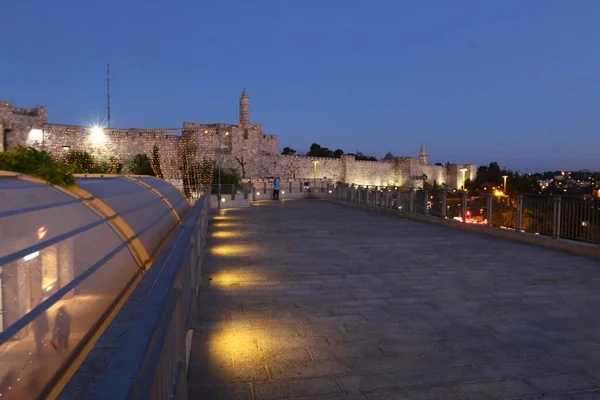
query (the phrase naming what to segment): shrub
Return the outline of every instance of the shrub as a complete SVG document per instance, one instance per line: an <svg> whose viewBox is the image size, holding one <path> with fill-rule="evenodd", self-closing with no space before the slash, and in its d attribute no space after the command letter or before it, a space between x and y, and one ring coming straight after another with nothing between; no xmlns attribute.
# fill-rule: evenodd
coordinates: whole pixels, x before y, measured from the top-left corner
<svg viewBox="0 0 600 400"><path fill-rule="evenodd" d="M74 171L72 167L53 158L51 154L45 151L40 151L31 147L27 148L21 146L14 150L0 154L0 170L12 171L29 175L42 179L52 184L67 187L75 185Z"/></svg>
<svg viewBox="0 0 600 400"><path fill-rule="evenodd" d="M129 162L128 167L131 173L137 175L147 175L154 176L155 174L149 159L147 155L143 153L134 155Z"/></svg>

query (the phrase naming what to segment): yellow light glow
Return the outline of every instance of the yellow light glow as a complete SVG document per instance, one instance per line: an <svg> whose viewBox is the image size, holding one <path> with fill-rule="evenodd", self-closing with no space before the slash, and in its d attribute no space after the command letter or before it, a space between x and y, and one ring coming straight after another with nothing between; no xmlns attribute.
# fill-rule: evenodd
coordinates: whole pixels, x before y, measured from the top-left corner
<svg viewBox="0 0 600 400"><path fill-rule="evenodd" d="M494 195L499 197L504 196L504 192L500 191L501 190L496 190L494 193Z"/></svg>
<svg viewBox="0 0 600 400"><path fill-rule="evenodd" d="M93 143L98 144L104 143L107 139L105 134L103 128L99 126L93 126L91 129L91 133L90 137Z"/></svg>
<svg viewBox="0 0 600 400"><path fill-rule="evenodd" d="M225 230L223 231L217 231L212 233L212 236L216 238L224 239L235 238L239 238L245 236L246 236L246 234L242 232L238 231Z"/></svg>
<svg viewBox="0 0 600 400"><path fill-rule="evenodd" d="M43 239L46 234L47 234L48 230L45 226L41 226L37 231L38 240L39 240Z"/></svg>
<svg viewBox="0 0 600 400"><path fill-rule="evenodd" d="M260 251L259 247L249 245L239 244L220 244L222 245L217 245L211 248L211 254L217 256L237 256L246 255L250 253L256 253Z"/></svg>
<svg viewBox="0 0 600 400"><path fill-rule="evenodd" d="M218 223L214 223L212 226L216 228L229 228L236 227L237 225L236 223L230 222L216 222Z"/></svg>
<svg viewBox="0 0 600 400"><path fill-rule="evenodd" d="M228 220L232 220L233 218L232 216L224 215L218 215L213 217L213 220L220 221Z"/></svg>
<svg viewBox="0 0 600 400"><path fill-rule="evenodd" d="M228 130L227 132L226 130L225 135L228 136L230 132Z"/></svg>
<svg viewBox="0 0 600 400"><path fill-rule="evenodd" d="M223 196L221 199L221 202L225 202L226 200Z"/></svg>

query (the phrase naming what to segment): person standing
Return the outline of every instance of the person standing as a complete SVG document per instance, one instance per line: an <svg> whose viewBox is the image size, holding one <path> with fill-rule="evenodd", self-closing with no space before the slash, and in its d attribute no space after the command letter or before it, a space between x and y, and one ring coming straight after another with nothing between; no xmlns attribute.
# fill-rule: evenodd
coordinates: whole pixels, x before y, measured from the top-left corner
<svg viewBox="0 0 600 400"><path fill-rule="evenodd" d="M43 311L39 316L35 318L32 324L33 331L36 348L36 355L38 359L41 359L43 355L44 340L46 336L50 330L48 317L46 311Z"/></svg>
<svg viewBox="0 0 600 400"><path fill-rule="evenodd" d="M279 178L275 178L275 180L273 186L273 200L279 200L280 182Z"/></svg>
<svg viewBox="0 0 600 400"><path fill-rule="evenodd" d="M53 346L55 345L58 351L64 351L68 350L69 346L69 338L71 329L71 325L72 321L71 316L63 305L58 310L55 320L53 332Z"/></svg>

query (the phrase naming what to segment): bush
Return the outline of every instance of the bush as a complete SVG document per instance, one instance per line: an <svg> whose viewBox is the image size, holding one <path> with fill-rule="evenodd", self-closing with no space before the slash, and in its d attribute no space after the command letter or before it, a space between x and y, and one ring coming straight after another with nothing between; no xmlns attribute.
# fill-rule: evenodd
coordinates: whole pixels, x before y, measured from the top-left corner
<svg viewBox="0 0 600 400"><path fill-rule="evenodd" d="M113 156L105 158L98 159L92 155L85 151L79 150L70 150L63 158L63 162L73 167L75 172L75 173L86 174L117 174L122 171L123 165L118 158Z"/></svg>
<svg viewBox="0 0 600 400"><path fill-rule="evenodd" d="M11 152L0 153L0 170L12 171L29 175L45 180L46 182L60 186L67 187L75 185L74 171L72 167L53 158L51 154L45 151L39 151L34 148L19 147Z"/></svg>
<svg viewBox="0 0 600 400"><path fill-rule="evenodd" d="M147 155L143 153L134 155L129 162L128 167L131 173L137 175L147 175L154 176L155 174L152 167L149 159Z"/></svg>

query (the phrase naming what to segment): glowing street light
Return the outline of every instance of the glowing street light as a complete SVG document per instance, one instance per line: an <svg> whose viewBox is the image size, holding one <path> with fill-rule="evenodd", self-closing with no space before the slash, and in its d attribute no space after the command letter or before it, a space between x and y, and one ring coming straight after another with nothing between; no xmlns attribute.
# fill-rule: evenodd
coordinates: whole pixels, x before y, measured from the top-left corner
<svg viewBox="0 0 600 400"><path fill-rule="evenodd" d="M314 171L314 178L316 182L317 176L317 164L320 162L318 161L313 161Z"/></svg>
<svg viewBox="0 0 600 400"><path fill-rule="evenodd" d="M506 193L506 189L507 181L508 176L506 175L502 176L502 177L504 181L504 184L503 189L504 193Z"/></svg>
<svg viewBox="0 0 600 400"><path fill-rule="evenodd" d="M468 170L467 168L463 168L458 171L462 172L462 186L461 184L463 191L465 188L466 177L466 173Z"/></svg>
<svg viewBox="0 0 600 400"><path fill-rule="evenodd" d="M100 144L105 142L106 140L106 136L102 127L97 125L93 125L91 129L91 133L90 137L93 143L96 144Z"/></svg>

